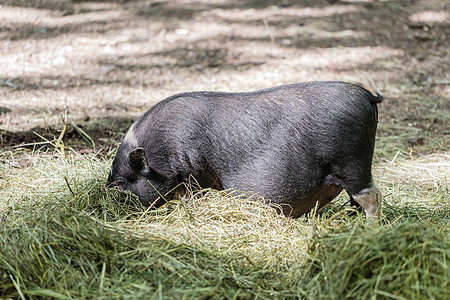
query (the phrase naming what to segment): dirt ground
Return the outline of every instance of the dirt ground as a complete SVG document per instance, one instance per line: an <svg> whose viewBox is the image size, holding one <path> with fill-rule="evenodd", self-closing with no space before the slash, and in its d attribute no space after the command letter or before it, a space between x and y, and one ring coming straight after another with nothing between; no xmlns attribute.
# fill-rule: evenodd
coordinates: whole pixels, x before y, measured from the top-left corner
<svg viewBox="0 0 450 300"><path fill-rule="evenodd" d="M441 139L435 151L447 150L450 85L449 69L450 35L450 2L439 0L366 1L280 0L201 0L147 1L105 0L100 1L66 0L3 0L0 9L0 147L12 147L24 144L34 148L53 146L61 135L65 144L81 152L104 151L117 145L123 133L135 118L155 103L172 94L195 90L248 91L288 83L317 80L360 81L355 68L362 72L368 72L383 92L385 99L380 108L380 123L390 124L389 130L398 135L405 130L410 130L406 137L417 138L426 131L431 138Z"/></svg>

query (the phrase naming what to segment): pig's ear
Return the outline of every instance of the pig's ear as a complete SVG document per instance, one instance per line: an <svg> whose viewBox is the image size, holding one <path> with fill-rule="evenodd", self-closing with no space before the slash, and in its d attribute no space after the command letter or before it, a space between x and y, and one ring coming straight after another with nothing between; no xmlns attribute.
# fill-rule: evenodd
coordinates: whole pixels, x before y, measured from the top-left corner
<svg viewBox="0 0 450 300"><path fill-rule="evenodd" d="M130 154L129 159L130 167L131 167L133 171L141 173L149 172L149 168L144 149L142 148L137 148L133 150L132 150Z"/></svg>

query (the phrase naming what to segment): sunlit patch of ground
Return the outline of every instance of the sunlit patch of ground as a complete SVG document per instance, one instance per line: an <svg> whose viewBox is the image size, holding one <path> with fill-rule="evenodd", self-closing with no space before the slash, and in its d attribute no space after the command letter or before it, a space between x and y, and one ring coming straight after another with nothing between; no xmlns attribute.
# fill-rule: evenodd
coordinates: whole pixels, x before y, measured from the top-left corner
<svg viewBox="0 0 450 300"><path fill-rule="evenodd" d="M434 1L419 1L403 9L395 1L339 3L330 5L327 1L315 2L312 7L285 0L282 5L274 5L271 1L235 4L225 1L181 1L174 3L165 1L111 2L98 2L40 1L36 8L25 1L6 1L0 10L0 24L2 28L0 50L0 106L7 107L13 112L1 115L0 124L4 129L17 129L59 123L60 114L67 106L73 118L79 119L126 115L133 117L163 98L177 92L196 90L248 91L286 83L315 80L341 80L355 82L359 80L354 67L367 71L383 87L395 82L430 80L439 84L445 84L446 65L440 58L449 51L441 37L447 33L438 26L448 23L448 14L444 11L445 5ZM385 96L389 98L389 89Z"/></svg>

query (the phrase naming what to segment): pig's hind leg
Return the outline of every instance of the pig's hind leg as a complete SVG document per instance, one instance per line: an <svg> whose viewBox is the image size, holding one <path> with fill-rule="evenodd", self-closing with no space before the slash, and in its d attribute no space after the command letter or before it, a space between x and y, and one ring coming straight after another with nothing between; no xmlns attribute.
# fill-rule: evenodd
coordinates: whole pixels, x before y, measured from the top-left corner
<svg viewBox="0 0 450 300"><path fill-rule="evenodd" d="M382 202L382 194L381 192L372 181L372 187L364 189L357 193L350 194L351 199L360 205L364 210L366 214L367 219L381 218Z"/></svg>
<svg viewBox="0 0 450 300"><path fill-rule="evenodd" d="M350 197L350 203L360 205L366 214L366 218L369 219L380 218L381 214L382 198L382 194L373 181L373 178L371 172L371 157L369 158L361 157L361 159L348 163L345 167L341 168L339 172L335 173L335 178L339 178L342 187L346 190Z"/></svg>

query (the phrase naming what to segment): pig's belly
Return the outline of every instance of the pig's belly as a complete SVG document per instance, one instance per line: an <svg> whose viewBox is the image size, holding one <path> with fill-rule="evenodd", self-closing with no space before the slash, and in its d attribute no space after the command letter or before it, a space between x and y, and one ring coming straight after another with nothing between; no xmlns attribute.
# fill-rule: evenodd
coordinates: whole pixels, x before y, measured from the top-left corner
<svg viewBox="0 0 450 300"><path fill-rule="evenodd" d="M342 190L340 186L327 185L322 187L321 187L315 192L311 196L303 197L301 199L285 202L280 204L282 211L283 215L294 217L298 217L303 215L311 211L316 205L318 202L318 208L323 207L337 197Z"/></svg>

